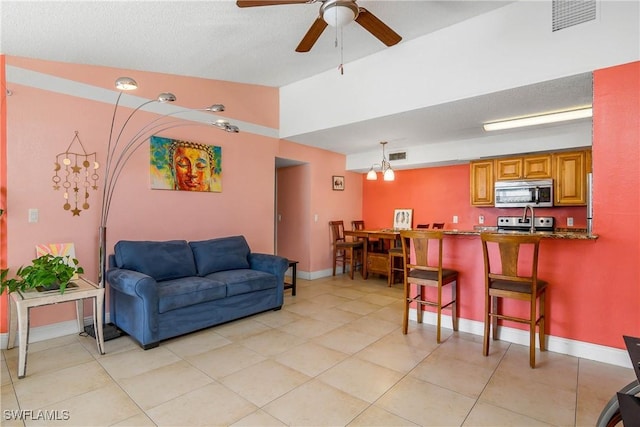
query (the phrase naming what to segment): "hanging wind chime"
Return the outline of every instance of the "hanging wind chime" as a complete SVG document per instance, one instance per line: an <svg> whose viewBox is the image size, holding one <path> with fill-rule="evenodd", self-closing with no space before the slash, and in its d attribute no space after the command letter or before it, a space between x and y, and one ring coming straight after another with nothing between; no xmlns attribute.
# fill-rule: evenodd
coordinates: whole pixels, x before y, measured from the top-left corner
<svg viewBox="0 0 640 427"><path fill-rule="evenodd" d="M78 131L75 131L75 135L65 152L57 154L54 165L53 188L55 190L63 189L65 202L63 206L64 210L71 211L74 216L79 216L81 211L89 209L89 189L97 190L97 182L99 178L97 171L99 165L96 159L96 153L87 153L78 135ZM72 147L76 141L83 152L72 152Z"/></svg>

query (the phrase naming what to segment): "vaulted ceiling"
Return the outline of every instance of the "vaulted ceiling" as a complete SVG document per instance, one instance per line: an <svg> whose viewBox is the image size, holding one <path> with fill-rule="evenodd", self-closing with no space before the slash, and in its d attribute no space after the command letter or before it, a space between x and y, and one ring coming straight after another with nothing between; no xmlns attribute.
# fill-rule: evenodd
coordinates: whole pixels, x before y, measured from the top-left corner
<svg viewBox="0 0 640 427"><path fill-rule="evenodd" d="M0 47L3 54L50 60L165 73L280 87L338 67L353 61L388 48L359 25L352 23L340 30L327 27L309 53L296 53L295 48L318 15L321 2L245 8L238 8L233 0L211 1L34 1L2 1L0 8L2 18ZM394 129L392 139L411 140L413 135L437 132L439 139L471 138L483 131L476 125L485 116L500 117L523 109L522 99L527 99L526 110L541 111L560 108L569 102L577 105L591 102L591 78L588 73L568 78L469 99L350 125L332 128L291 138L295 141L347 154L370 150L372 141L378 141L379 129ZM464 1L453 0L431 1L359 1L357 5L364 7L403 37L402 43L512 3L508 1ZM358 139L349 144L350 135L358 135Z"/></svg>

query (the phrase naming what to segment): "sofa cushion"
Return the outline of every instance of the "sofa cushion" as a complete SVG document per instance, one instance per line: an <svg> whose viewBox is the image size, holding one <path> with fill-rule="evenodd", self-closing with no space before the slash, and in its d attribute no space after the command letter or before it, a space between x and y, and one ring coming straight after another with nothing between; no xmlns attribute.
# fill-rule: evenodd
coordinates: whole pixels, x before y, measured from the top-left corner
<svg viewBox="0 0 640 427"><path fill-rule="evenodd" d="M159 313L164 313L173 310L194 305L200 303L225 298L226 294L226 285L219 281L195 276L163 281L158 283L158 293Z"/></svg>
<svg viewBox="0 0 640 427"><path fill-rule="evenodd" d="M221 271L207 275L206 278L226 283L227 287L227 297L263 290L277 287L277 279L274 275L256 270L246 269L238 269L236 270Z"/></svg>
<svg viewBox="0 0 640 427"><path fill-rule="evenodd" d="M187 242L183 240L175 240L173 241L119 241L115 246L115 255L116 263L119 268L133 270L150 276L159 281L197 275L192 251Z"/></svg>
<svg viewBox="0 0 640 427"><path fill-rule="evenodd" d="M188 243L191 247L195 261L198 275L203 276L220 271L239 269L246 269L250 267L248 257L250 250L248 244L243 236L228 237L192 242Z"/></svg>

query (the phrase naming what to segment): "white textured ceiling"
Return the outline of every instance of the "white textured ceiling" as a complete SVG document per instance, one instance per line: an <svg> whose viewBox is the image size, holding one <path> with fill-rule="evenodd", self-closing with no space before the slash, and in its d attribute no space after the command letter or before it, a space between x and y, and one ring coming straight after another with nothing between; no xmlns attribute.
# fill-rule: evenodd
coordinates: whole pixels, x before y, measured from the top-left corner
<svg viewBox="0 0 640 427"><path fill-rule="evenodd" d="M238 8L234 1L11 1L1 0L0 5L1 20L0 51L5 54L56 61L149 71L279 87L326 71L387 48L359 25L352 24L345 27L342 35L343 49L335 47L336 31L329 26L309 53L296 53L295 48L318 15L320 3ZM354 153L371 150L371 141L378 141L379 129L396 140L422 140L417 135L436 132L439 140L477 137L483 132L478 125L484 116L496 117L562 108L569 103L575 105L591 103L591 75L581 75L565 79L377 119L288 138L295 141L343 153ZM510 1L417 1L359 1L358 5L366 8L402 36L404 42L506 5ZM348 143L354 134L359 138ZM396 131L389 135L390 126Z"/></svg>

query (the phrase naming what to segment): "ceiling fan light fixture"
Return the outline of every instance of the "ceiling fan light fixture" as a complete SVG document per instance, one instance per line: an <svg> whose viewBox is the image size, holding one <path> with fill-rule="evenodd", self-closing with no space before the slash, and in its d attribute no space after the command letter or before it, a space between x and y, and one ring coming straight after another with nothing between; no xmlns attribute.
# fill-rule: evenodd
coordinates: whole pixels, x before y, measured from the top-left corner
<svg viewBox="0 0 640 427"><path fill-rule="evenodd" d="M329 0L322 5L320 13L324 21L331 26L340 28L350 23L355 20L358 14L358 6L353 1L347 0L346 1L340 0Z"/></svg>

